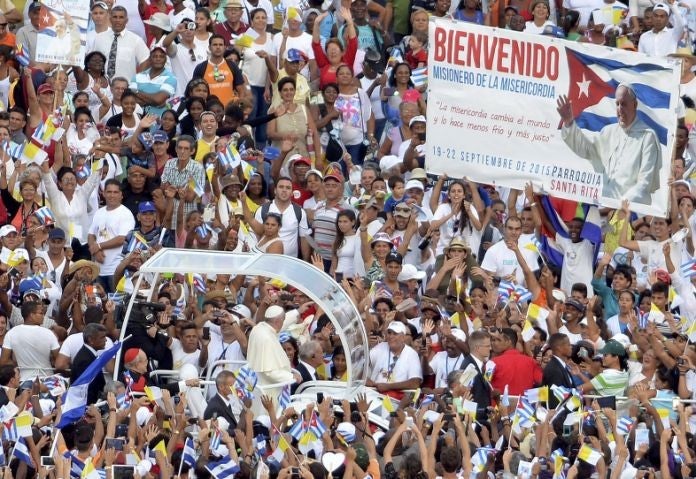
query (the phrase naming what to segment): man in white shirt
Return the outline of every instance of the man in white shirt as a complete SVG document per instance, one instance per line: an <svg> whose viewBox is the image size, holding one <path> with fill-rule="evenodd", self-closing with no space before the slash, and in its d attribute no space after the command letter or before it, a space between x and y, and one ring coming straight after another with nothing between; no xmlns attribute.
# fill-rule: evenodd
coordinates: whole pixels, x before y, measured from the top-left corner
<svg viewBox="0 0 696 479"><path fill-rule="evenodd" d="M188 364L194 366L200 373L199 360L201 352L199 348L199 338L195 324L191 322L184 325L181 329L179 334L180 338L173 338L169 346L172 352L173 362L173 369L180 370L183 365Z"/></svg>
<svg viewBox="0 0 696 479"><path fill-rule="evenodd" d="M442 394L446 392L447 388L447 379L450 373L461 368L464 361L465 357L458 345L458 341L464 343L467 339L465 332L457 328L453 328L450 335L443 336L441 341L445 351L437 352L430 361L429 366L432 371L435 375L435 394Z"/></svg>
<svg viewBox="0 0 696 479"><path fill-rule="evenodd" d="M491 275L504 279L512 275L516 284L526 285L523 272L518 262L515 252L507 247L506 240L517 244L522 231L521 220L516 217L508 217L505 223L505 238L491 246L486 253L480 267ZM538 270L538 263L536 263L534 253L526 248L521 248L520 251L530 269L534 270Z"/></svg>
<svg viewBox="0 0 696 479"><path fill-rule="evenodd" d="M175 26L172 32L165 37L162 44L167 50L167 54L171 62L171 69L177 80L176 96L183 96L188 81L192 78L194 69L198 64L207 60L208 56L207 48L203 44L194 42L195 30L188 28L188 24L193 23L193 19L184 18L181 23ZM178 36L179 42L174 42Z"/></svg>
<svg viewBox="0 0 696 479"><path fill-rule="evenodd" d="M653 217L650 224L651 233L656 240L642 240L640 241L628 239L628 221L624 221L619 238L619 246L638 253L643 261L647 264L648 271L652 272L658 269L668 270L666 264L662 250L664 243L670 240L670 229L667 220L663 218ZM690 233L685 239L678 242L670 248L670 255L673 265L682 265L682 253L686 240L688 245L693 244ZM626 218L631 218L631 213L627 202L623 202L622 207ZM689 248L691 253L693 253L693 249Z"/></svg>
<svg viewBox="0 0 696 479"><path fill-rule="evenodd" d="M114 292L113 275L117 266L121 260L121 251L127 234L135 228L135 219L129 209L121 203L123 197L118 179L107 180L104 195L107 204L96 212L89 230L88 241L89 248L94 260L101 264L99 280L107 293Z"/></svg>
<svg viewBox="0 0 696 479"><path fill-rule="evenodd" d="M675 0L668 0L663 3L658 3L653 6L653 28L641 35L638 46L639 52L654 56L664 56L675 53L684 32L685 23L674 1ZM671 16L673 27L667 27Z"/></svg>
<svg viewBox="0 0 696 479"><path fill-rule="evenodd" d="M371 373L366 383L367 387L375 387L379 393L393 392L398 394L407 389L415 389L419 387L422 381L422 370L419 355L414 349L404 343L408 329L406 325L398 321L392 321L387 329L386 340L375 346L370 352L370 359Z"/></svg>
<svg viewBox="0 0 696 479"><path fill-rule="evenodd" d="M312 37L309 33L302 31L302 25L301 18L297 19L287 19L287 33L283 32L276 33L273 38L273 44L275 55L279 62L278 68L283 67L280 63L290 49L296 49L302 52L309 60L300 73L309 81L319 76L319 72L312 47Z"/></svg>
<svg viewBox="0 0 696 479"><path fill-rule="evenodd" d="M21 308L24 324L14 326L5 336L0 357L0 365L13 364L13 358L20 370L21 381L32 380L38 376L45 377L52 374L52 366L59 350L58 340L52 331L41 326L43 322L46 308L42 303L29 301L22 304Z"/></svg>
<svg viewBox="0 0 696 479"><path fill-rule="evenodd" d="M291 178L281 177L276 181L275 198L268 208L268 213L276 213L282 215L282 223L278 234L284 246L284 254L294 257L297 257L301 247L303 259L309 260L310 250L306 238L310 233L306 212L291 202L293 188ZM249 214L247 219L258 237L263 236L264 208L258 208L254 217ZM245 215L249 212L245 206Z"/></svg>
<svg viewBox="0 0 696 479"><path fill-rule="evenodd" d="M139 36L125 28L129 21L126 9L120 6L115 6L111 12L111 29L96 35L94 46L94 50L99 51L107 58L106 73L109 78L113 78L115 75L124 77L128 79L132 78L136 72L144 68L143 63L149 59L150 53L143 39L145 34ZM115 57L110 53L115 50Z"/></svg>

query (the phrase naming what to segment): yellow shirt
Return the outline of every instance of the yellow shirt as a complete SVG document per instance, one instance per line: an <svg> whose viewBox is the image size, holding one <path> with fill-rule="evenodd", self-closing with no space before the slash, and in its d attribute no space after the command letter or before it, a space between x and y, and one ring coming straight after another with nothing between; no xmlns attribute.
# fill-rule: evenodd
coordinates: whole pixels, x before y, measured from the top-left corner
<svg viewBox="0 0 696 479"><path fill-rule="evenodd" d="M605 235L604 246L604 250L605 254L612 254L619 245L619 237L623 224L626 219L620 220L618 211L614 211L609 221L610 228ZM629 222L627 234L629 239L633 237L633 230L631 225Z"/></svg>
<svg viewBox="0 0 696 479"><path fill-rule="evenodd" d="M196 154L194 158L197 162L202 162L205 155L211 152L213 146L218 139L217 135L213 141L209 143L205 141L205 140L201 138L197 140L197 145Z"/></svg>
<svg viewBox="0 0 696 479"><path fill-rule="evenodd" d="M297 74L295 78L296 87L296 92L294 98L294 102L299 105L306 105L311 93L309 84L306 78L302 74ZM274 108L282 102L277 87L279 79L289 76L284 69L280 69L278 73L278 81L272 84L272 97L273 99L270 107Z"/></svg>

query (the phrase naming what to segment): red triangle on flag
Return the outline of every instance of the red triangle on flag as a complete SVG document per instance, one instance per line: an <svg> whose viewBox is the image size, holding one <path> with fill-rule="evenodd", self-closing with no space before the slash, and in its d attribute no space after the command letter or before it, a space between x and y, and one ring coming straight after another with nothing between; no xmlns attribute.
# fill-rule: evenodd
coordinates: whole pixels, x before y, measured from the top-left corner
<svg viewBox="0 0 696 479"><path fill-rule="evenodd" d="M566 49L570 76L568 98L572 105L574 114L576 118L587 108L597 104L606 97L614 97L615 89L604 81L591 69L580 61L572 50Z"/></svg>

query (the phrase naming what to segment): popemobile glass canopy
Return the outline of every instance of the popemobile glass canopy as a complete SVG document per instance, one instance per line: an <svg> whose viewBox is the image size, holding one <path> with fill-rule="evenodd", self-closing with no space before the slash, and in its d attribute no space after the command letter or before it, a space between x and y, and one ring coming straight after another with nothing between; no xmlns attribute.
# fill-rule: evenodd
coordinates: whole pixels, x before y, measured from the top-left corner
<svg viewBox="0 0 696 479"><path fill-rule="evenodd" d="M340 339L346 355L347 367L347 388L352 388L363 385L367 377L368 359L367 355L368 347L367 334L358 310L344 290L329 275L306 262L286 255L281 255L258 253L242 253L166 248L159 251L145 262L140 268L140 273L154 273L153 284L157 284L160 273L239 274L265 277L279 280L299 289L318 305L330 318ZM123 336L127 328L127 323L136 295L132 295L126 314L126 319L121 330ZM137 292L140 278L134 288ZM153 301L157 298L147 298L147 301Z"/></svg>

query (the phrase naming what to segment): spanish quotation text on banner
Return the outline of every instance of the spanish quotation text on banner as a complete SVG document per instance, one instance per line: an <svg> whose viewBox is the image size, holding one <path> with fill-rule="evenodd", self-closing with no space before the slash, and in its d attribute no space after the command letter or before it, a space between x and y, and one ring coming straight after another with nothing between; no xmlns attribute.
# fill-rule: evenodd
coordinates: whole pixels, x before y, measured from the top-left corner
<svg viewBox="0 0 696 479"><path fill-rule="evenodd" d="M678 60L648 57L637 53L435 18L431 18L429 37L428 132L426 161L429 171L522 189L525 182L532 181L537 189L554 196L619 208L621 198L629 199L633 211L665 217L667 209L671 160L677 120L676 112L680 72Z"/></svg>

